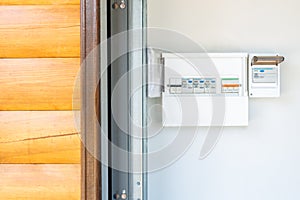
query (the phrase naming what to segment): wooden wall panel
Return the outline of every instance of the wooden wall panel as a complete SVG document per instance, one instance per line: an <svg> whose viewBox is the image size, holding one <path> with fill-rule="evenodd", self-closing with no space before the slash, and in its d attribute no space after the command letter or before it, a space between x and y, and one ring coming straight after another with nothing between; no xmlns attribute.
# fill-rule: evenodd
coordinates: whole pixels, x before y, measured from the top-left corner
<svg viewBox="0 0 300 200"><path fill-rule="evenodd" d="M64 57L80 57L80 5L49 6L45 6L0 6L0 29L1 33L0 42L0 58L41 58Z"/></svg>
<svg viewBox="0 0 300 200"><path fill-rule="evenodd" d="M0 111L0 167L0 199L80 199L80 149L81 141L74 125L73 111L53 111L57 110L71 110L74 82L78 72L80 63L80 0L0 0ZM30 110L47 110L45 111L28 111Z"/></svg>
<svg viewBox="0 0 300 200"><path fill-rule="evenodd" d="M53 59L0 59L0 110L72 110L73 106L73 95L78 101L79 95L79 77L77 78L79 71L80 59L75 58L73 59L63 59L55 58ZM77 89L74 89L75 81L77 81L78 85ZM74 107L74 109L78 109L78 107Z"/></svg>
<svg viewBox="0 0 300 200"><path fill-rule="evenodd" d="M79 136L77 133L78 131L75 127L75 121L74 114L80 114L72 111L14 111L16 112L8 111L1 111L0 116L0 163L80 163L80 145L81 141ZM79 121L77 126L80 126Z"/></svg>
<svg viewBox="0 0 300 200"><path fill-rule="evenodd" d="M55 165L0 165L0 199L13 200L11 199L33 200L31 199L40 200L59 200L63 199L74 200L80 199L80 164L69 165Z"/></svg>
<svg viewBox="0 0 300 200"><path fill-rule="evenodd" d="M1 0L0 3L0 5L78 5L80 4L80 0Z"/></svg>

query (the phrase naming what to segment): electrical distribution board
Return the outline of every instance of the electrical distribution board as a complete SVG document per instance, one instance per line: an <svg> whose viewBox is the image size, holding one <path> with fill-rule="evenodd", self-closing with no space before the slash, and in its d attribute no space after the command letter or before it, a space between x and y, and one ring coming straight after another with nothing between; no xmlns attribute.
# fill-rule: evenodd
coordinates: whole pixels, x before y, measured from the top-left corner
<svg viewBox="0 0 300 200"><path fill-rule="evenodd" d="M159 60L162 61L161 68L150 68L148 80L155 80L148 84L148 96L152 98L158 97L162 97L163 117L163 126L168 127L191 126L248 126L248 103L249 97L280 97L280 63L284 61L284 57L272 54L261 54L249 55L245 53L187 53L177 54L163 53ZM158 86L163 84L162 90Z"/></svg>
<svg viewBox="0 0 300 200"><path fill-rule="evenodd" d="M164 90L162 94L163 114L163 125L168 127L177 126L248 126L248 98L247 75L247 70L248 54L240 53L226 53L224 54L161 54L164 61Z"/></svg>

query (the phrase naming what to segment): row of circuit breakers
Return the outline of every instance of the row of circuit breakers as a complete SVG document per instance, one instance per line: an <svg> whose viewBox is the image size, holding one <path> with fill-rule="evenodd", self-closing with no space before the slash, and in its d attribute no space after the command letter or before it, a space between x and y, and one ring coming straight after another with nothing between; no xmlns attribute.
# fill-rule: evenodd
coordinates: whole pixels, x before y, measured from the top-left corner
<svg viewBox="0 0 300 200"><path fill-rule="evenodd" d="M175 79L170 79L170 85L169 83L170 93L173 94L216 94L217 83L216 78L173 78ZM222 88L221 92L223 93L227 93L236 94L238 95L240 86L238 78L225 78L221 80L222 84Z"/></svg>
<svg viewBox="0 0 300 200"><path fill-rule="evenodd" d="M163 80L162 103L163 110L162 114L163 124L165 127L188 126L248 126L248 104L249 98L267 98L280 96L280 64L284 61L283 57L276 54L260 54L250 55L246 53L221 53L202 54L194 53L174 54L164 53L160 56L163 61Z"/></svg>

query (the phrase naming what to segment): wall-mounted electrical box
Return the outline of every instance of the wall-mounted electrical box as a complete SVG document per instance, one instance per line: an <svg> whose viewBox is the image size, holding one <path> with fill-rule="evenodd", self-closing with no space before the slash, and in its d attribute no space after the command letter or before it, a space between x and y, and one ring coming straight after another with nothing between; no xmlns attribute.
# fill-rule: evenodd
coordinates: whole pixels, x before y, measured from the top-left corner
<svg viewBox="0 0 300 200"><path fill-rule="evenodd" d="M162 97L163 117L163 126L168 127L191 126L248 126L248 101L249 97L280 97L280 63L284 62L284 57L273 54L258 54L238 53L186 53L178 54L162 53L158 65L153 58L153 63L149 63L148 82L148 97L153 98Z"/></svg>
<svg viewBox="0 0 300 200"><path fill-rule="evenodd" d="M248 54L243 53L205 54L199 54L161 54L164 61L164 89L162 95L163 117L163 125L167 127L178 126L248 126L248 101L247 70Z"/></svg>
<svg viewBox="0 0 300 200"><path fill-rule="evenodd" d="M284 61L284 57L272 54L256 54L254 55L249 55L249 73L248 71L249 79L249 96L254 98L257 97L280 97L280 63Z"/></svg>

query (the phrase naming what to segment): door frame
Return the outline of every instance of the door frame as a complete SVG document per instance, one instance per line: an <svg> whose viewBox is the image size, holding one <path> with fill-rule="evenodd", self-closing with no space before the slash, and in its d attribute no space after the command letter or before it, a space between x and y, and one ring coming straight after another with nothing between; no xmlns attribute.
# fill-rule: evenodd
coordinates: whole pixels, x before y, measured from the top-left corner
<svg viewBox="0 0 300 200"><path fill-rule="evenodd" d="M106 102L102 101L108 94L107 91L103 91L108 80L104 78L100 80L100 75L103 71L103 66L106 66L106 59L101 59L101 56L106 55L99 47L102 40L107 38L107 34L105 30L107 21L106 17L101 15L101 13L107 14L106 9L108 9L106 0L81 0L81 70L80 74L81 80L81 138L82 142L81 147L81 200L99 200L108 198L108 190L107 181L109 177L106 167L102 165L99 159L104 153L100 151L106 148L104 138L101 142L101 133L100 126L107 127L104 117L108 114ZM131 186L130 187L131 195L139 199L146 199L147 193L143 190L146 185L146 178L144 158L146 152L144 148L146 142L144 139L139 141L132 141L132 150L136 150L141 151L140 158L130 158L131 165L135 165L139 160L140 173L131 174L130 179ZM130 111L135 117L140 119L141 128L145 123L142 118L142 113L144 109L141 98L145 98L146 93L144 89L139 94L134 101L138 102ZM131 65L142 65L146 57L145 51L141 52L130 53ZM145 14L146 0L142 0L130 5L132 10L141 13L131 13L136 15L140 14L141 16ZM135 88L137 83L142 84L147 79L141 72L140 76L131 77L130 87ZM145 26L144 21L141 19L131 21L128 28L140 28ZM145 44L145 38L141 37L143 34L138 34L140 37L138 43L133 43L143 48ZM144 128L135 129L130 131L132 133L136 132L140 134L144 134ZM129 35L129 41L138 40L133 33ZM105 28L101 32L101 26Z"/></svg>
<svg viewBox="0 0 300 200"><path fill-rule="evenodd" d="M101 192L101 162L94 156L98 154L101 147L98 127L97 125L100 118L100 87L98 86L95 91L91 90L88 90L88 88L98 84L99 80L100 60L99 56L100 50L96 48L100 42L100 0L81 0L81 75L81 137L82 141L81 150L81 200L100 200L102 195ZM97 115L90 115L89 112L95 113ZM88 144L89 150L84 146ZM87 55L91 56L86 61Z"/></svg>

